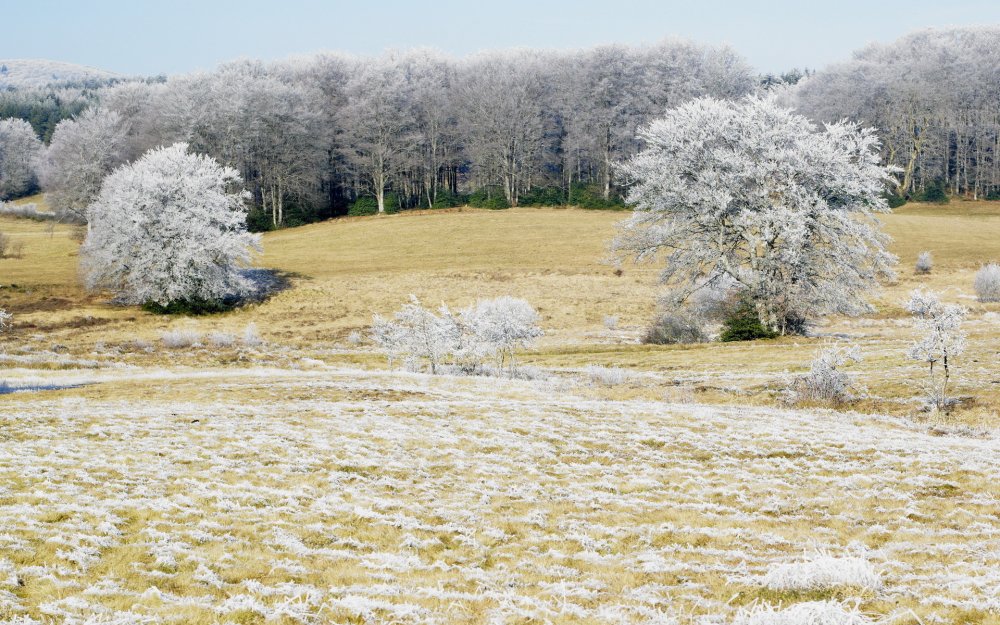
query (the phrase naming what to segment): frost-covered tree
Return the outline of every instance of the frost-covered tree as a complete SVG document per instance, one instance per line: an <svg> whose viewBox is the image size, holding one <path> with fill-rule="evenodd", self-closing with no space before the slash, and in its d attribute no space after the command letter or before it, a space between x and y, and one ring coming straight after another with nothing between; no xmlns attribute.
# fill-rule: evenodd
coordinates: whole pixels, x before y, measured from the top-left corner
<svg viewBox="0 0 1000 625"><path fill-rule="evenodd" d="M97 108L87 110L75 118L61 121L56 128L40 169L42 186L48 196L49 204L61 217L82 223L86 221L88 205L97 197L105 177L126 159L127 133L126 124L118 113Z"/></svg>
<svg viewBox="0 0 1000 625"><path fill-rule="evenodd" d="M88 208L87 214L90 230L81 250L83 272L87 288L112 290L118 302L132 304L213 301L243 293L250 287L241 270L249 264L253 252L259 249L259 237L246 231L246 193L238 189L241 179L235 170L220 165L210 157L189 153L187 144L179 143L172 146L151 151L134 163L122 166L107 177L96 200Z"/></svg>
<svg viewBox="0 0 1000 625"><path fill-rule="evenodd" d="M35 189L37 182L35 168L37 159L42 149L42 145L29 122L19 119L1 119L0 124L0 200L18 197L28 194Z"/></svg>
<svg viewBox="0 0 1000 625"><path fill-rule="evenodd" d="M914 290L905 304L905 309L914 316L921 337L911 345L907 353L907 358L928 364L928 376L925 389L930 403L937 409L947 408L949 402L947 394L955 363L955 359L963 353L966 347L966 335L961 326L968 313L967 309L959 305L943 304L936 294L921 290Z"/></svg>
<svg viewBox="0 0 1000 625"><path fill-rule="evenodd" d="M481 300L461 313L462 324L471 337L465 343L482 354L492 357L495 361L498 373L505 369L511 378L516 371L515 351L519 348L529 347L543 332L538 326L539 316L533 307L525 300L508 296L504 296L493 299Z"/></svg>
<svg viewBox="0 0 1000 625"><path fill-rule="evenodd" d="M974 279L974 288L980 302L1000 302L1000 265L994 263L990 263L980 268L977 272Z"/></svg>
<svg viewBox="0 0 1000 625"><path fill-rule="evenodd" d="M621 168L631 185L627 200L636 208L631 218L624 223L614 245L620 254L641 260L662 256L665 262L662 279L679 305L700 289L732 280L769 329L785 333L801 328L804 321L826 313L856 314L869 309L866 297L881 278L890 277L895 259L886 249L887 240L875 216L889 210L883 195L892 171L879 164L878 141L873 131L847 122L827 125L821 131L805 118L764 99L751 97L733 102L702 97L674 109L641 131L647 147Z"/></svg>
<svg viewBox="0 0 1000 625"><path fill-rule="evenodd" d="M442 306L437 314L423 307L416 296L410 295L410 302L404 305L391 320L387 320L378 315L374 317L371 332L372 340L388 354L390 358L405 358L411 366L417 360L423 359L428 362L432 374L436 374L441 364L458 346L460 331L455 319L446 307Z"/></svg>

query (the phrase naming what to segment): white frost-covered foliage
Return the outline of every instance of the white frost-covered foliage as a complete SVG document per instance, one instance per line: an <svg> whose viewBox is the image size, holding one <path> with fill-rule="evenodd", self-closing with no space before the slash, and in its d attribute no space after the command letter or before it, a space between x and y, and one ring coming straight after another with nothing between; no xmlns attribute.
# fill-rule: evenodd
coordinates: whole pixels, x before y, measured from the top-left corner
<svg viewBox="0 0 1000 625"><path fill-rule="evenodd" d="M64 120L57 125L39 168L42 187L54 211L62 217L81 223L87 220L87 207L98 196L105 178L114 168L126 161L127 137L127 124L118 113L100 108L89 108L75 118Z"/></svg>
<svg viewBox="0 0 1000 625"><path fill-rule="evenodd" d="M437 373L438 368L447 356L457 350L460 332L455 318L446 307L442 306L437 313L423 307L416 296L410 295L410 302L404 305L391 320L387 320L378 315L374 317L371 332L372 340L387 353L390 359L401 358L411 361L422 359L428 361L432 373Z"/></svg>
<svg viewBox="0 0 1000 625"><path fill-rule="evenodd" d="M621 172L631 184L628 200L636 210L623 225L614 245L619 253L641 260L661 256L666 264L661 278L681 303L693 292L717 281L734 281L757 308L762 320L777 331L788 331L787 323L829 313L856 314L870 309L865 299L881 278L891 277L895 258L886 250L887 238L881 231L875 215L889 211L883 194L892 172L880 164L879 142L873 131L848 122L827 125L820 131L807 119L768 100L751 97L733 102L702 98L673 109L639 133L648 147L624 165Z"/></svg>
<svg viewBox="0 0 1000 625"><path fill-rule="evenodd" d="M836 403L848 401L854 397L854 386L849 375L841 369L844 365L862 361L858 347L829 346L822 349L813 361L809 373L798 379L791 390L794 401L826 401Z"/></svg>
<svg viewBox="0 0 1000 625"><path fill-rule="evenodd" d="M912 344L907 353L908 358L928 364L928 376L925 389L930 403L938 409L945 408L948 403L947 393L956 358L963 353L966 347L966 335L961 326L969 311L963 306L951 304L943 304L936 294L919 289L913 291L905 305L906 310L914 316L920 338ZM936 371L935 366L940 364Z"/></svg>
<svg viewBox="0 0 1000 625"><path fill-rule="evenodd" d="M538 326L539 316L533 307L525 300L508 296L504 296L493 299L482 300L461 312L461 325L470 338L465 343L470 343L487 356L494 359L497 369L501 370L505 367L511 376L516 370L515 353L517 349L528 347L543 333Z"/></svg>
<svg viewBox="0 0 1000 625"><path fill-rule="evenodd" d="M188 153L186 144L179 144L151 151L136 162L119 168L106 179L98 198L88 209L89 233L81 251L86 284L89 289L105 288L114 292L118 301L128 304L157 303L163 305L176 301L215 300L245 292L250 286L241 271L251 261L252 253L259 248L259 237L246 231L245 193L233 189L241 182L238 173L208 157Z"/></svg>
<svg viewBox="0 0 1000 625"><path fill-rule="evenodd" d="M776 607L766 604L758 605L749 610L741 611L733 621L733 625L869 625L875 622L863 614L854 606L849 606L836 601L812 601L793 604L786 608Z"/></svg>
<svg viewBox="0 0 1000 625"><path fill-rule="evenodd" d="M539 315L527 301L506 296L488 300L482 300L455 315L444 304L435 312L423 307L415 296L411 295L411 300L388 321L377 314L374 318L371 333L372 340L387 353L390 359L402 358L412 365L418 360L425 360L429 365L432 373L437 373L441 365L450 361L467 371L481 371L486 360L494 360L498 372L505 370L512 378L516 371L515 351L528 346L543 333L537 325Z"/></svg>
<svg viewBox="0 0 1000 625"><path fill-rule="evenodd" d="M42 149L42 144L29 123L22 119L0 119L0 200L22 196L32 190L36 183L35 164Z"/></svg>
<svg viewBox="0 0 1000 625"><path fill-rule="evenodd" d="M827 590L844 587L873 591L877 591L882 585L880 573L868 559L859 555L835 556L825 551L820 551L798 562L774 564L760 580L767 588L780 591L804 591Z"/></svg>
<svg viewBox="0 0 1000 625"><path fill-rule="evenodd" d="M933 257L930 251L924 251L919 253L916 261L915 268L916 272L920 274L926 274L930 273L933 267Z"/></svg>
<svg viewBox="0 0 1000 625"><path fill-rule="evenodd" d="M974 281L974 287L980 302L1000 302L1000 264L991 263L984 266L976 273Z"/></svg>
<svg viewBox="0 0 1000 625"><path fill-rule="evenodd" d="M9 328L11 323L12 315L5 310L0 307L0 333L4 332Z"/></svg>

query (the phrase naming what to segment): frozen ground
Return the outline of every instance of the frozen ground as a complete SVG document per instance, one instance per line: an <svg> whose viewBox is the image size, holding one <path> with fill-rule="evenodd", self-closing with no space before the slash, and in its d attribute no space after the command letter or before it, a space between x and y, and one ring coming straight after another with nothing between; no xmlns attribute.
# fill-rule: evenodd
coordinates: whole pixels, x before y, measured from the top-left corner
<svg viewBox="0 0 1000 625"><path fill-rule="evenodd" d="M18 393L0 397L0 623L532 623L796 623L804 613L836 615L801 622L860 623L886 616L899 623L1000 623L1000 439L931 436L905 422L856 415L587 399L568 383L439 377L316 367L312 370L123 371L46 375L49 383L141 383L158 391L147 400ZM767 605L793 611L780 621Z"/></svg>

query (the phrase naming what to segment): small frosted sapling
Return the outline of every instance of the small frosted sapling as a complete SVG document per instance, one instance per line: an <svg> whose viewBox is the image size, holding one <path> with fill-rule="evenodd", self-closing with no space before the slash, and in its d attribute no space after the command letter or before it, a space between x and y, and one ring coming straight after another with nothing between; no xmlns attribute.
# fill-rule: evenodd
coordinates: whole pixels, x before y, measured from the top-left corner
<svg viewBox="0 0 1000 625"><path fill-rule="evenodd" d="M909 299L905 304L905 309L914 316L920 336L912 345L907 352L908 359L926 363L928 367L928 375L925 386L928 401L934 409L941 410L951 406L951 401L948 397L949 385L953 376L956 358L964 352L966 347L966 335L961 326L968 313L967 309L959 305L941 303L937 294L917 289L912 292Z"/></svg>

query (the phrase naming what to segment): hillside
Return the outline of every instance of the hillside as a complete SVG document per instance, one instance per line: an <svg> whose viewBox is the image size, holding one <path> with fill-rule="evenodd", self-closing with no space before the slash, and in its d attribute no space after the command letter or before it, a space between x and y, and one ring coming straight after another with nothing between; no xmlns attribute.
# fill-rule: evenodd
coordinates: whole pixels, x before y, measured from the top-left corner
<svg viewBox="0 0 1000 625"><path fill-rule="evenodd" d="M881 294L878 313L862 319L828 319L814 336L740 344L648 346L635 342L654 310L656 268L625 265L622 276L600 260L622 214L568 209L456 210L344 219L266 234L261 264L287 272L294 286L266 302L226 314L189 319L153 315L82 293L78 285L76 241L70 226L0 217L0 231L25 244L22 257L0 259L0 304L15 313L13 332L0 338L0 540L1 618L15 623L80 622L97 613L105 623L501 623L505 622L723 624L759 603L820 606L839 614L838 620L785 619L781 622L997 625L1000 559L998 401L995 396L999 304L978 304L969 296L972 271L985 259L1000 259L1000 204L957 202L950 206L910 206L884 218L902 261L899 280ZM527 298L539 308L546 337L523 361L532 364L530 379L428 374L392 368L362 335L373 313L391 314L409 294L459 308L477 297L508 293ZM921 370L903 358L913 330L897 302L916 286L930 286L971 307L969 352L962 359L956 394L975 396L975 405L946 421L933 420L912 407ZM860 346L866 361L852 367L871 395L851 412L782 406L778 394L790 375L804 371L818 346L845 336ZM927 248L936 256L931 276L913 274L912 258ZM190 337L188 343L164 340L167 330ZM3 385L46 390L4 394Z"/></svg>
<svg viewBox="0 0 1000 625"><path fill-rule="evenodd" d="M112 72L86 66L58 61L35 59L0 59L0 89L13 88L17 89L24 88L40 87L55 83L99 81L120 77L120 75Z"/></svg>

